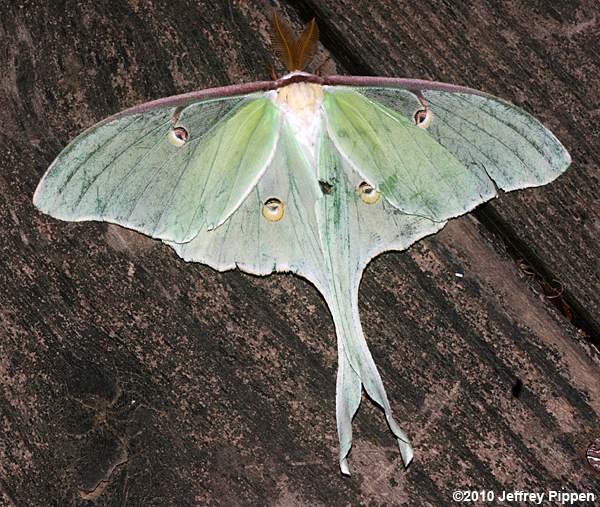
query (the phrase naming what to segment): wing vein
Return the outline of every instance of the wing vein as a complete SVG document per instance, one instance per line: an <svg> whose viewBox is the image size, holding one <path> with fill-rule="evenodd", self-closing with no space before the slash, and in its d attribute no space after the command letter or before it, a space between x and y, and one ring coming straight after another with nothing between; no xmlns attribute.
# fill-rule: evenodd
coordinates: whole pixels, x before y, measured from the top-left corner
<svg viewBox="0 0 600 507"><path fill-rule="evenodd" d="M474 128L475 130L479 131L495 141L496 141L506 149L508 153L512 153L526 168L531 169L531 165L524 160L519 152L512 149L501 139L480 126L454 111L451 111L436 102L430 101L431 104L454 116L459 118L467 124ZM533 146L540 155L540 152L535 145L533 145L531 141L515 130L519 136ZM546 157L542 155L542 159L547 163ZM497 119L497 117L484 112L484 113ZM471 140L471 144L476 147L476 146Z"/></svg>
<svg viewBox="0 0 600 507"><path fill-rule="evenodd" d="M104 147L109 143L116 137L124 130L133 124L141 118L138 117L113 134L106 140L90 152L86 157L67 177L65 181L62 185L57 191L52 205L53 209L56 205L57 200L61 197L66 187L70 182L73 178L81 169L92 157L99 150Z"/></svg>
<svg viewBox="0 0 600 507"><path fill-rule="evenodd" d="M86 181L86 185L73 206L73 209L77 207L100 176L102 176L106 170L110 168L116 161L132 147L165 126L165 123L161 123L156 127L144 134L142 137L127 145L119 152L101 169L94 174L90 181ZM136 168L141 160L145 157L146 154L142 154L140 158L135 162L133 167ZM152 149L157 145L155 144Z"/></svg>

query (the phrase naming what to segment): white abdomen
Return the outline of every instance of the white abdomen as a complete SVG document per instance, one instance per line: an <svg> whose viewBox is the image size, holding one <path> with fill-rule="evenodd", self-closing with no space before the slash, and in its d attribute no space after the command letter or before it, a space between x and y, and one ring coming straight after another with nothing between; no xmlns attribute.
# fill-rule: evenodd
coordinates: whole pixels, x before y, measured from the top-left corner
<svg viewBox="0 0 600 507"><path fill-rule="evenodd" d="M305 82L291 84L278 89L272 99L281 111L283 118L288 124L311 166L315 169L315 163L317 156L318 142L322 119L321 106L323 99L323 87L317 84Z"/></svg>

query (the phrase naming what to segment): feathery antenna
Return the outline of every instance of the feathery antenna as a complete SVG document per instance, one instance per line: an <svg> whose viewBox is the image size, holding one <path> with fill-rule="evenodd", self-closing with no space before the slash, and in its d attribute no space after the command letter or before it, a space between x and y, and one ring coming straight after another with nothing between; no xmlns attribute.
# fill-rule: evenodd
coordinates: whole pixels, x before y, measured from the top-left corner
<svg viewBox="0 0 600 507"><path fill-rule="evenodd" d="M293 71L295 66L295 59L294 55L295 45L295 39L290 28L282 19L278 17L275 11L272 12L272 26L273 30L271 36L271 40L277 54L288 70Z"/></svg>
<svg viewBox="0 0 600 507"><path fill-rule="evenodd" d="M319 29L314 18L306 25L304 30L296 42L295 49L296 63L298 67L298 71L304 69L310 62L316 53L318 46Z"/></svg>
<svg viewBox="0 0 600 507"><path fill-rule="evenodd" d="M308 23L300 36L296 38L287 24L273 10L271 22L273 30L271 36L271 41L276 53L289 71L303 70L310 62L314 56L317 50L319 32L318 27L314 18Z"/></svg>

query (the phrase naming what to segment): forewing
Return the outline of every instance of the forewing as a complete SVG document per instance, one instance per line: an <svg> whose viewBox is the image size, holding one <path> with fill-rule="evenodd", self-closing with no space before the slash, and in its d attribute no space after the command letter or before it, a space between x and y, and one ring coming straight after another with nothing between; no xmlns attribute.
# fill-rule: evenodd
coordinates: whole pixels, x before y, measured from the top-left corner
<svg viewBox="0 0 600 507"><path fill-rule="evenodd" d="M464 164L467 169L480 178L489 177L500 188L506 191L543 185L553 180L565 171L572 161L569 154L557 138L535 118L521 109L501 99L470 89L441 83L430 83L423 81L397 80L410 89L391 86L391 79L388 86L372 86L356 88L358 92L371 100L379 102L408 119L412 119L416 111L428 107L432 114L431 123L426 131L445 148ZM421 102L417 97L417 92L421 97Z"/></svg>
<svg viewBox="0 0 600 507"><path fill-rule="evenodd" d="M507 191L546 184L562 174L572 162L568 152L553 134L538 120L521 109L502 100L488 96L433 90L424 90L423 95L433 115L429 131L436 140L465 164L473 172L482 167L499 188Z"/></svg>
<svg viewBox="0 0 600 507"><path fill-rule="evenodd" d="M86 131L64 149L50 167L41 181L34 196L34 204L44 212L64 220L104 220L128 227L157 238L179 242L190 241L202 227L215 228L230 216L250 192L264 172L273 154L278 134L278 115L273 103L261 93L253 95L206 100L189 103L184 108L162 107L103 122ZM168 140L169 132L175 126L184 127L190 137L182 146L175 146Z"/></svg>
<svg viewBox="0 0 600 507"><path fill-rule="evenodd" d="M443 221L462 214L495 195L495 189L490 179L470 170L452 153L443 146L425 130L417 127L411 118L401 114L382 103L366 96L355 89L330 87L325 94L324 105L329 133L335 145L347 161L363 179L377 188L394 207L408 214L417 215L436 221Z"/></svg>

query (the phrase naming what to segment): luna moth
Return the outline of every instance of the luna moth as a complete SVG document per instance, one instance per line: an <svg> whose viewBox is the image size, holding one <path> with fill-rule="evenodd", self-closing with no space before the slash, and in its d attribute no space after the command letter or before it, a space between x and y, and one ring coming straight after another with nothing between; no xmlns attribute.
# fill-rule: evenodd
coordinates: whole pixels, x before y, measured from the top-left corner
<svg viewBox="0 0 600 507"><path fill-rule="evenodd" d="M117 113L84 131L58 155L39 183L32 201L40 210L60 220L98 220L125 226L165 242L184 260L204 263L219 271L237 269L257 275L289 271L312 282L324 298L333 317L337 339L336 415L341 473L349 474L348 456L352 445L352 419L361 402L362 390L382 408L406 467L414 456L408 437L396 422L379 373L367 345L359 318L358 289L363 270L372 258L385 251L406 249L414 242L443 228L447 221L464 214L503 191L547 184L566 171L571 157L555 136L531 115L505 101L468 87L413 79L312 74L304 71L317 50L318 29L314 19L298 37L274 14L272 42L289 73L278 79L201 90L149 102Z"/></svg>

